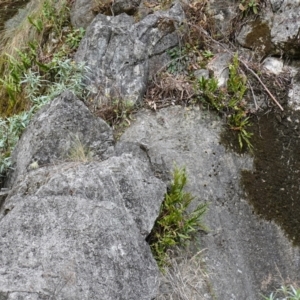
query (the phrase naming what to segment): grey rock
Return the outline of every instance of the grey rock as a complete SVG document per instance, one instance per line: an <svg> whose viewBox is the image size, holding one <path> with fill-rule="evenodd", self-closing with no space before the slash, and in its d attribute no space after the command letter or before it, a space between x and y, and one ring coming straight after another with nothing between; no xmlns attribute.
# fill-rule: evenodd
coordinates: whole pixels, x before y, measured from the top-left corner
<svg viewBox="0 0 300 300"><path fill-rule="evenodd" d="M67 91L54 100L43 108L36 114L23 134L14 151L12 157L14 172L9 176L10 186L20 176L24 174L31 169L30 165L34 163L34 167L40 167L44 165L56 163L68 159L69 152L74 146L73 140L78 138L84 147L90 150L94 159L99 160L105 159L113 154L113 136L111 128L101 119L93 116L86 106L72 93Z"/></svg>
<svg viewBox="0 0 300 300"><path fill-rule="evenodd" d="M267 14L263 20L258 18L258 19L249 22L244 25L241 30L237 35L237 40L239 44L246 48L250 49L254 51L253 55L259 60L260 60L267 55L274 52L273 49L273 45L271 39L271 32L272 24L269 17L268 19Z"/></svg>
<svg viewBox="0 0 300 300"><path fill-rule="evenodd" d="M271 30L271 34L272 42L276 47L278 49L278 53L282 54L283 53L287 54L290 56L300 56L299 43L298 44L299 37L300 21L298 17L300 12L300 2L292 0L288 0L283 2L281 6L279 11L274 14L273 25Z"/></svg>
<svg viewBox="0 0 300 300"><path fill-rule="evenodd" d="M124 12L128 14L133 14L137 9L141 1L142 0L114 0L112 6L112 10L115 15L119 14Z"/></svg>
<svg viewBox="0 0 300 300"><path fill-rule="evenodd" d="M201 249L206 249L202 257L209 276L209 283L216 299L242 299L255 300L259 299L263 282L271 275L274 284L281 284L280 280L276 282L276 273L284 274L284 278L292 278L298 281L300 254L298 248L294 248L284 235L282 230L274 224L261 219L253 213L251 205L247 202L246 197L240 186L241 170L245 169L252 170L253 158L246 155L239 155L228 150L220 143L220 134L222 130L223 122L217 117L196 109L192 110L186 110L180 107L170 107L156 112L142 111L137 114L136 121L123 135L117 146L121 148L124 142L126 146L125 150L134 153L138 152L137 145L143 145L155 171L166 183L170 178L170 174L165 170L172 170L174 163L186 167L189 181L188 188L198 199L193 205L200 201L205 201L209 203L209 209L204 221L209 229L208 234L200 234ZM131 143L136 146L127 147Z"/></svg>
<svg viewBox="0 0 300 300"><path fill-rule="evenodd" d="M72 26L79 28L80 27L87 28L91 23L97 14L97 2L93 0L75 0L72 7L70 14ZM110 6L111 12L114 16L122 13L126 13L132 15L137 9L141 1L142 0L115 0L111 2L107 1L107 6L111 5ZM100 1L101 4L105 4L105 1Z"/></svg>
<svg viewBox="0 0 300 300"><path fill-rule="evenodd" d="M105 161L86 164L74 163L65 163L55 166L49 166L32 171L14 186L0 212L1 237L0 242L0 294L8 294L7 300L20 299L49 299L49 297L62 300L130 299L134 300L153 299L157 293L157 279L159 272L145 239L153 225L166 189L164 183L153 176L148 164L127 154L119 157L112 157Z"/></svg>
<svg viewBox="0 0 300 300"><path fill-rule="evenodd" d="M290 69L290 73L291 73L293 78L290 87L288 94L288 104L290 108L296 111L299 111L300 109L300 74L298 68L292 67Z"/></svg>
<svg viewBox="0 0 300 300"><path fill-rule="evenodd" d="M262 66L264 69L274 74L278 75L283 72L283 61L280 59L273 57L268 57L263 61Z"/></svg>
<svg viewBox="0 0 300 300"><path fill-rule="evenodd" d="M205 69L201 69L194 71L194 76L198 79L205 78L203 79L208 79L209 77L209 71Z"/></svg>
<svg viewBox="0 0 300 300"><path fill-rule="evenodd" d="M90 69L86 83L94 98L96 107L113 100L122 98L127 101L134 103L141 101L146 88L149 72L149 59L154 56L161 54L178 43L178 37L176 31L177 26L184 20L184 13L180 4L175 4L169 11L159 11L146 17L138 23L134 23L134 19L126 14L122 14L115 17L111 17L102 15L97 16L87 30L86 35L80 45L76 55L76 61L85 62Z"/></svg>
<svg viewBox="0 0 300 300"><path fill-rule="evenodd" d="M275 12L279 10L284 1L285 0L270 0L270 4L271 2L273 12Z"/></svg>
<svg viewBox="0 0 300 300"><path fill-rule="evenodd" d="M218 85L219 87L223 87L227 85L227 81L229 77L229 71L228 67L231 61L232 57L231 53L224 52L223 53L219 53L215 55L213 59L207 64L207 68L212 71L214 76L218 81Z"/></svg>
<svg viewBox="0 0 300 300"><path fill-rule="evenodd" d="M228 34L231 26L231 21L237 14L236 6L236 2L233 0L224 1L222 0L212 0L214 1L209 1L207 4L207 12L214 20L214 24L218 33L222 35L224 35Z"/></svg>
<svg viewBox="0 0 300 300"><path fill-rule="evenodd" d="M78 28L83 27L85 30L92 21L96 15L96 14L93 10L95 1L91 0L75 0L72 6L72 8L70 14L71 22L74 27Z"/></svg>

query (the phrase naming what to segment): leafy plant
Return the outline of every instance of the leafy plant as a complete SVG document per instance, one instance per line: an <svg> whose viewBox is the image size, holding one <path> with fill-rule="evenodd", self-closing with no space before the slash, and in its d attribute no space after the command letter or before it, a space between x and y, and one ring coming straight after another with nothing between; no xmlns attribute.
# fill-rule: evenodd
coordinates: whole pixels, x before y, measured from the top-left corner
<svg viewBox="0 0 300 300"><path fill-rule="evenodd" d="M85 30L83 28L79 28L74 30L67 35L66 42L71 49L77 49L79 45L79 44L83 37L85 33Z"/></svg>
<svg viewBox="0 0 300 300"><path fill-rule="evenodd" d="M200 98L211 105L219 112L225 115L227 120L227 123L230 129L236 131L238 136L238 142L241 149L245 146L252 152L253 147L251 143L251 138L253 134L248 131L248 127L251 126L250 120L247 114L243 101L247 88L246 84L247 82L247 78L239 72L239 62L237 54L233 56L232 62L229 66L229 78L227 82L227 89L226 91L218 89L218 81L214 78L209 79L201 78L198 83L199 88L201 92Z"/></svg>
<svg viewBox="0 0 300 300"><path fill-rule="evenodd" d="M170 73L175 74L182 73L186 73L190 71L191 65L196 64L197 64L196 59L199 58L200 53L198 49L198 45L193 46L188 43L187 43L182 47L175 47L167 51L167 52L171 59L167 67L167 71Z"/></svg>
<svg viewBox="0 0 300 300"><path fill-rule="evenodd" d="M224 104L223 100L224 96L222 92L223 91L220 91L218 87L218 83L217 79L213 78L205 79L207 78L201 77L199 80L199 87L203 92L204 101L208 102L209 103L213 106L213 108L219 111L223 109L225 104Z"/></svg>
<svg viewBox="0 0 300 300"><path fill-rule="evenodd" d="M19 83L25 85L25 94L32 104L31 109L7 118L0 118L0 174L4 174L11 166L11 162L10 155L23 131L27 126L34 113L42 106L47 103L67 89L73 91L78 96L82 97L84 90L82 84L82 82L84 75L88 70L83 64L76 64L69 59L64 60L66 61L58 61L53 64L52 68L49 66L49 71L55 74L54 78L56 81L52 82L47 79L47 75L42 76L37 72L33 72L30 68ZM81 147L81 152L88 158L88 153ZM80 148L77 144L77 154L80 154ZM71 152L71 157L75 157L75 152ZM42 89L45 93L41 93Z"/></svg>
<svg viewBox="0 0 300 300"><path fill-rule="evenodd" d="M190 193L184 191L187 181L186 169L175 167L173 174L173 180L163 203L162 203L159 215L151 232L147 239L149 243L153 254L160 268L163 269L167 264L169 256L167 251L171 248L178 245L185 246L195 235L200 230L206 230L202 223L201 219L207 208L207 204L199 204L192 212L188 212L189 206L194 198Z"/></svg>
<svg viewBox="0 0 300 300"><path fill-rule="evenodd" d="M259 5L259 1L261 0L242 0L239 5L239 9L245 14L249 13L250 12L255 13L253 14L258 14Z"/></svg>
<svg viewBox="0 0 300 300"><path fill-rule="evenodd" d="M173 74L181 72L185 67L185 65L184 63L186 59L183 52L184 52L180 47L176 47L174 48L167 51L167 52L171 59L171 61L168 65L167 68L168 72Z"/></svg>
<svg viewBox="0 0 300 300"><path fill-rule="evenodd" d="M202 52L202 55L206 58L208 59L213 57L214 55L210 50L206 50Z"/></svg>
<svg viewBox="0 0 300 300"><path fill-rule="evenodd" d="M300 300L300 289L297 289L292 285L288 287L287 286L283 286L279 289L274 292L271 293L270 296L263 296L263 299L266 300Z"/></svg>
<svg viewBox="0 0 300 300"><path fill-rule="evenodd" d="M250 140L253 134L246 130L251 124L249 118L246 113L245 109L243 105L243 99L247 88L246 84L247 78L239 73L239 63L237 53L233 58L232 64L229 65L229 78L227 82L227 86L230 97L228 104L228 107L232 110L232 114L228 117L228 124L230 129L238 131L238 139L239 145L241 149L246 145L249 150L252 151L253 147Z"/></svg>

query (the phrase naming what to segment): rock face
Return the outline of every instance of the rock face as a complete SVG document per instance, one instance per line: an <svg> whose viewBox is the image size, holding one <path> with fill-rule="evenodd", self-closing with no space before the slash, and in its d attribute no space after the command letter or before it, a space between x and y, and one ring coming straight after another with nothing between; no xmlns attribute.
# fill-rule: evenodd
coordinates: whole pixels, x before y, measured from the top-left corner
<svg viewBox="0 0 300 300"><path fill-rule="evenodd" d="M148 81L149 67L149 59L163 53L168 49L177 45L178 41L177 26L184 20L184 14L180 4L176 4L168 11L163 11L155 13L146 17L138 23L134 23L134 19L126 14L122 14L115 17L106 16L99 14L93 21L87 30L86 35L82 41L76 55L76 61L85 62L90 69L87 82L89 89L94 97L95 105L96 106L121 98L132 103L141 102Z"/></svg>
<svg viewBox="0 0 300 300"><path fill-rule="evenodd" d="M57 299L146 299L152 299L157 291L157 266L145 241L145 237L152 228L165 192L165 185L153 176L147 164L129 155L114 157L102 162L94 162L87 164L67 163L52 167L46 167L33 171L23 180L16 184L2 208L0 223L1 230L0 249L0 291L7 297L3 299L48 299L53 296Z"/></svg>
<svg viewBox="0 0 300 300"><path fill-rule="evenodd" d="M13 154L12 158L14 171L9 180L13 182L20 176L26 174L27 170L31 169L31 164L34 163L36 167L60 162L58 161L68 160L68 155L73 146L74 139L79 139L83 146L92 152L94 159L98 160L105 159L112 155L113 151L113 138L112 131L108 125L102 120L93 116L85 105L70 92L65 92L42 109L36 114L33 120L23 134Z"/></svg>
<svg viewBox="0 0 300 300"><path fill-rule="evenodd" d="M216 299L244 299L255 300L260 299L260 293L268 293L264 289L269 280L274 285L278 284L278 272L285 278L299 279L299 266L300 257L299 248L294 248L284 235L281 229L273 223L264 221L255 215L240 186L241 170L245 169L252 170L253 158L246 156L241 156L225 149L220 143L219 136L222 129L222 122L218 117L208 116L205 112L196 110L185 110L180 107L171 107L155 113L144 111L139 113L134 124L125 132L117 146L117 152L122 149L139 156L139 145L143 145L157 174L167 181L169 174L165 170L171 170L175 162L178 166L186 166L189 180L189 190L201 201L206 201L210 204L205 223L209 229L209 233L200 236L202 249L207 249L203 257L209 276L209 280Z"/></svg>
<svg viewBox="0 0 300 300"><path fill-rule="evenodd" d="M290 57L299 57L300 54L299 49L299 41L298 34L300 27L300 22L298 17L300 10L300 5L298 1L289 0L285 1L279 1L271 1L271 7L264 8L262 18L251 21L244 25L237 36L238 42L243 46L259 52L262 57L266 55L277 54L278 55L286 54Z"/></svg>
<svg viewBox="0 0 300 300"><path fill-rule="evenodd" d="M159 272L145 238L150 232L157 217L167 186L160 180L153 176L147 156L142 150L138 159L129 154L113 156L112 131L103 120L93 117L84 104L69 92L65 92L39 112L34 118L20 140L15 152L15 181L11 181L12 188L0 209L0 298L5 300L22 299L48 299L52 298L64 300L123 299L152 299L156 296L158 287L157 280ZM89 163L75 162L63 162L64 158L63 152L70 148L69 134L77 133L87 147L93 149L95 161ZM27 165L32 161L38 162L32 171Z"/></svg>

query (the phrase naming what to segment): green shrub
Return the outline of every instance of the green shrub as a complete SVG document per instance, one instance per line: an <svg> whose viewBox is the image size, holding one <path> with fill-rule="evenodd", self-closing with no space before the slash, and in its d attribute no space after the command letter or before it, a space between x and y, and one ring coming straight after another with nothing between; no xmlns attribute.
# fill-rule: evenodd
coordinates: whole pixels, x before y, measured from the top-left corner
<svg viewBox="0 0 300 300"><path fill-rule="evenodd" d="M201 219L207 208L207 204L199 204L193 212L188 212L188 208L194 198L190 193L184 191L187 180L186 170L183 168L179 168L175 167L173 174L173 180L169 190L165 197L164 202L162 203L159 215L151 232L147 239L150 245L153 254L160 268L163 269L166 265L168 261L168 250L175 246L185 246L195 235L200 230L206 230L202 223Z"/></svg>

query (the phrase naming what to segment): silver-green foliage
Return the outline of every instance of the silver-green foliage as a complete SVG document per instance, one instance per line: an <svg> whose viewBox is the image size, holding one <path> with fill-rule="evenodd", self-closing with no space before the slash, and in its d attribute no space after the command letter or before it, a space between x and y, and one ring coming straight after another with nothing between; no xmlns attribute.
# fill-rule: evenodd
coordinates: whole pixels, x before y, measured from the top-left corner
<svg viewBox="0 0 300 300"><path fill-rule="evenodd" d="M265 300L300 300L300 288L297 289L292 285L288 287L287 286L283 286L279 289L274 292L271 293L269 297L263 296L263 298Z"/></svg>
<svg viewBox="0 0 300 300"><path fill-rule="evenodd" d="M21 134L28 124L31 118L36 111L44 105L48 103L53 99L66 90L70 90L79 97L83 97L84 90L83 85L83 80L85 75L89 70L83 63L79 64L74 63L71 59L67 59L61 60L55 59L49 66L49 72L54 74L54 81L52 82L45 76L40 75L38 72L33 72L30 68L26 73L22 79L21 84L24 86L25 92L32 105L30 110L7 118L0 118L0 174L4 174L11 166L11 153L15 146Z"/></svg>

